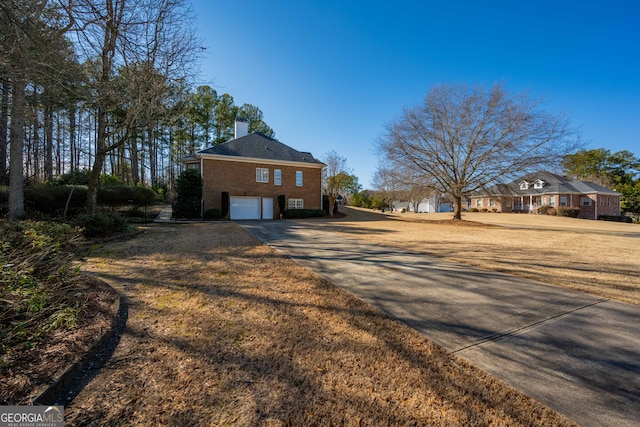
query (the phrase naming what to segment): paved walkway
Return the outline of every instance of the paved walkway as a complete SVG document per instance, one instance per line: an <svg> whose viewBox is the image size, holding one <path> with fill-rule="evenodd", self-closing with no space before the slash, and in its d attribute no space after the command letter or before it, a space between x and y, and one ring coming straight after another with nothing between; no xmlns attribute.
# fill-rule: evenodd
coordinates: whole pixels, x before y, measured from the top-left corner
<svg viewBox="0 0 640 427"><path fill-rule="evenodd" d="M318 228L312 229L308 223L289 221L247 221L240 224L249 232L288 256L425 335L486 371L502 379L517 389L585 426L640 426L640 307L616 302L550 285L458 264L441 259L371 244Z"/></svg>

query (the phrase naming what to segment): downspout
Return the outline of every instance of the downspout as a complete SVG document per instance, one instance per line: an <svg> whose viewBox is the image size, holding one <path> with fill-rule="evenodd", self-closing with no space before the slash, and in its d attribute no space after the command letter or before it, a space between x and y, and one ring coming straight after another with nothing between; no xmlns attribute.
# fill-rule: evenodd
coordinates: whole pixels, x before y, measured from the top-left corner
<svg viewBox="0 0 640 427"><path fill-rule="evenodd" d="M203 164L204 166L203 158L204 157L200 156L200 169L201 177L203 184L203 193L201 199L201 219L204 219L204 171Z"/></svg>
<svg viewBox="0 0 640 427"><path fill-rule="evenodd" d="M598 218L598 194L596 191L595 196L595 216L594 220L597 220Z"/></svg>

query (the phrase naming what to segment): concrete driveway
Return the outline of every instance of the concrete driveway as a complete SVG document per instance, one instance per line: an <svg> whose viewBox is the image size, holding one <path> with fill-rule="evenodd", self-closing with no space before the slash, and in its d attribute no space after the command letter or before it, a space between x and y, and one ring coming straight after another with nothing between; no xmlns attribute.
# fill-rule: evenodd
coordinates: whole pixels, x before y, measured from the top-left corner
<svg viewBox="0 0 640 427"><path fill-rule="evenodd" d="M313 222L277 221L239 223L247 231L284 254L421 333L519 390L585 426L640 426L640 307L610 300L495 272L482 270L436 258L372 244L313 226Z"/></svg>

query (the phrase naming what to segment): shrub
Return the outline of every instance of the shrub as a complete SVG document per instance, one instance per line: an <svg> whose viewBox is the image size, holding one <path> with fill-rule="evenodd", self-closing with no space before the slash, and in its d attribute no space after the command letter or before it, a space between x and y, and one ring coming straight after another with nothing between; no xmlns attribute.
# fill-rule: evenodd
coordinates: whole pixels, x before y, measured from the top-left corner
<svg viewBox="0 0 640 427"><path fill-rule="evenodd" d="M203 185L202 179L198 170L194 169L188 169L181 173L176 182L176 195L173 206L173 216L177 218L201 218L201 205Z"/></svg>
<svg viewBox="0 0 640 427"><path fill-rule="evenodd" d="M98 188L98 203L102 205L113 206L122 206L127 205L144 206L154 204L158 197L156 192L149 188L135 186L115 185L111 185Z"/></svg>
<svg viewBox="0 0 640 427"><path fill-rule="evenodd" d="M133 207L123 212L124 215L129 218L144 218L145 216L145 212L138 207Z"/></svg>
<svg viewBox="0 0 640 427"><path fill-rule="evenodd" d="M493 208L492 207L491 212L496 213L498 212L498 209L497 208Z"/></svg>
<svg viewBox="0 0 640 427"><path fill-rule="evenodd" d="M82 185L87 186L89 181L89 177L91 173L91 169L83 169L81 170L75 170L61 176L52 184L57 185ZM99 184L102 186L119 185L123 185L123 183L120 179L113 175L101 174L99 180Z"/></svg>
<svg viewBox="0 0 640 427"><path fill-rule="evenodd" d="M229 215L230 201L230 194L227 192L222 192L221 195L221 218L225 218Z"/></svg>
<svg viewBox="0 0 640 427"><path fill-rule="evenodd" d="M101 212L93 215L89 214L80 215L75 219L74 224L82 229L85 236L89 238L104 237L127 231L127 224L124 218L116 213L108 212Z"/></svg>
<svg viewBox="0 0 640 427"><path fill-rule="evenodd" d="M476 207L472 207L474 208L470 208L469 211L470 212L479 212L479 209Z"/></svg>
<svg viewBox="0 0 640 427"><path fill-rule="evenodd" d="M74 216L85 211L87 196L87 187L79 185L53 185L31 184L25 187L25 209L32 218L38 212L53 216L62 216L68 206L68 214ZM122 206L126 205L141 206L153 205L157 199L157 193L148 188L122 185L103 186L98 189L98 204L105 206Z"/></svg>
<svg viewBox="0 0 640 427"><path fill-rule="evenodd" d="M74 326L76 320L77 310L82 301L83 295L74 283L77 270L71 267L76 252L83 243L80 231L67 224L59 224L51 222L20 221L14 222L0 221L0 311L3 320L0 324L0 365L2 367L4 354L27 350L38 343L46 332L52 329L61 329Z"/></svg>
<svg viewBox="0 0 640 427"><path fill-rule="evenodd" d="M578 217L580 213L580 208L562 207L560 207L557 212L558 216L577 218L579 218Z"/></svg>
<svg viewBox="0 0 640 427"><path fill-rule="evenodd" d="M480 211L481 213L485 213L489 210L486 208L481 208Z"/></svg>
<svg viewBox="0 0 640 427"><path fill-rule="evenodd" d="M608 221L619 222L632 223L633 219L629 216L623 215L624 216L604 215L598 215L598 220Z"/></svg>
<svg viewBox="0 0 640 427"><path fill-rule="evenodd" d="M548 210L552 207L549 205L545 205L538 207L537 212L538 214L542 214L543 215L548 214Z"/></svg>
<svg viewBox="0 0 640 427"><path fill-rule="evenodd" d="M328 195L323 195L322 198L322 209L326 212L327 216L329 214L330 204L330 200ZM338 212L338 206L337 199L333 207L333 213L335 216Z"/></svg>
<svg viewBox="0 0 640 427"><path fill-rule="evenodd" d="M553 207L549 207L546 212L547 215L556 216L558 214L558 210L557 209Z"/></svg>
<svg viewBox="0 0 640 427"><path fill-rule="evenodd" d="M204 217L206 219L224 219L225 217L222 211L218 209L210 209L206 211L205 210Z"/></svg>
<svg viewBox="0 0 640 427"><path fill-rule="evenodd" d="M284 217L291 219L303 218L320 217L324 217L327 213L322 209L290 209L285 211Z"/></svg>
<svg viewBox="0 0 640 427"><path fill-rule="evenodd" d="M39 184L32 184L25 187L24 193L25 199L25 209L32 217L34 212L44 213L53 216L62 216L68 203L68 213L74 215L84 211L87 197L87 189L85 186L63 185L55 186Z"/></svg>

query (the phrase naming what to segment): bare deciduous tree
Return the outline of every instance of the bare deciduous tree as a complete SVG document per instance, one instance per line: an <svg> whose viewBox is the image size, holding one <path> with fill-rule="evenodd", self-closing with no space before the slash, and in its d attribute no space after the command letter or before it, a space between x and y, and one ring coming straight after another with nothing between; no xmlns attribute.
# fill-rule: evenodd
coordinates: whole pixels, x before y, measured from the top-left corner
<svg viewBox="0 0 640 427"><path fill-rule="evenodd" d="M334 207L337 199L341 192L349 191L353 190L357 191L359 186L356 176L352 175L347 167L346 158L340 156L333 150L325 154L323 161L326 165L323 171L323 184L325 192L329 199L329 215L333 216Z"/></svg>
<svg viewBox="0 0 640 427"><path fill-rule="evenodd" d="M557 165L564 155L573 151L577 147L575 131L571 129L566 116L550 114L540 109L541 101L532 99L526 94L509 95L500 83L487 90L481 87L453 86L437 86L430 91L422 104L404 111L400 118L389 124L386 132L379 142L379 150L392 162L429 177L437 186L439 192L448 194L455 202L454 219L461 220L462 198L467 194L515 175L552 165Z"/></svg>
<svg viewBox="0 0 640 427"><path fill-rule="evenodd" d="M135 126L145 126L149 123L141 123L145 118L146 107L159 97L155 89L170 87L164 84L150 90L129 92L133 97L129 99L118 99L118 83L114 78L118 68L144 65L150 79L159 74L166 79L183 79L190 72L199 48L190 23L192 18L185 0L161 0L157 1L137 0L80 0L73 5L71 12L75 19L79 46L84 46L86 58L97 58L99 69L93 85L97 122L96 151L88 186L87 207L90 212L94 212L97 204L97 186L108 153L120 147L129 139L131 132ZM116 112L119 116L115 121Z"/></svg>

